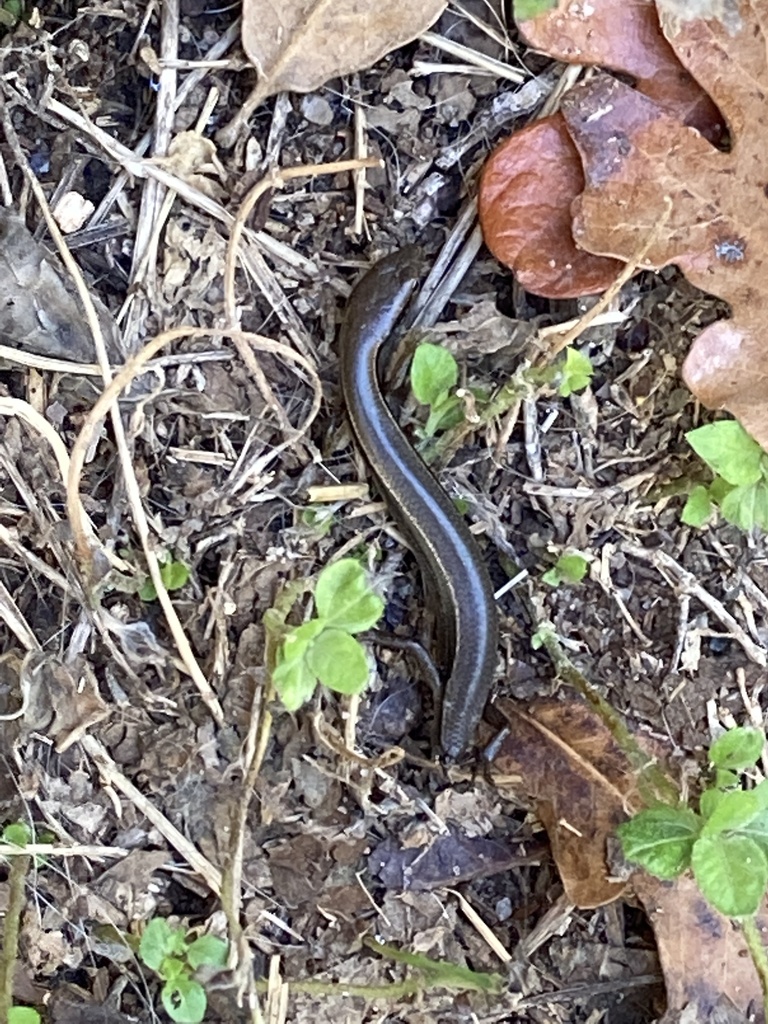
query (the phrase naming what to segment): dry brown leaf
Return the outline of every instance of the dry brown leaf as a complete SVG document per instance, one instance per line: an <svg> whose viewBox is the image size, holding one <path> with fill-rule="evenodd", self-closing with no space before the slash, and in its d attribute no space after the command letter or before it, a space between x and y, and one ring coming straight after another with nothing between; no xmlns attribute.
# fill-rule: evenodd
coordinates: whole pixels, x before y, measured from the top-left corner
<svg viewBox="0 0 768 1024"><path fill-rule="evenodd" d="M57 752L64 752L73 744L81 739L88 729L102 721L108 716L110 709L100 695L97 683L89 666L84 661L78 673L73 667L66 666L54 656L34 650L26 654L20 673L22 692L26 693L24 719L24 726L27 731L43 732L54 741Z"/></svg>
<svg viewBox="0 0 768 1024"><path fill-rule="evenodd" d="M637 90L655 100L682 123L696 127L715 142L721 137L722 125L716 107L692 76L686 72L674 51L662 34L654 0L633 0L632 4L611 0L593 0L588 4L574 3L570 0L560 0L557 6L533 19L520 22L520 30L531 46L563 61L587 65L602 65L633 76Z"/></svg>
<svg viewBox="0 0 768 1024"><path fill-rule="evenodd" d="M478 209L485 242L499 261L513 268L521 285L531 292L557 298L573 298L606 290L620 273L622 265L619 261L591 254L577 248L571 233L571 203L584 186L584 178L580 158L560 113L531 124L511 136L492 153L484 168L478 196Z"/></svg>
<svg viewBox="0 0 768 1024"><path fill-rule="evenodd" d="M95 352L91 335L76 298L52 257L27 229L23 220L8 209L0 209L0 343L35 354L81 362L95 362ZM96 296L92 294L92 300L96 306L111 361L122 362L112 315Z"/></svg>
<svg viewBox="0 0 768 1024"><path fill-rule="evenodd" d="M760 983L742 934L733 922L719 914L705 901L692 878L686 874L671 882L664 882L639 872L632 880L635 891L642 902L654 931L665 982L668 1012L680 1011L692 1004L702 1013L695 1020L708 1020L708 1010L724 996L746 1015L752 1004L759 1006L762 1002ZM760 916L757 926L764 932L766 921Z"/></svg>
<svg viewBox="0 0 768 1024"><path fill-rule="evenodd" d="M672 0L658 0L663 25L681 61L713 97L725 117L733 140L730 153L719 152L695 131L685 128L654 102L615 80L599 75L567 96L562 110L583 161L588 187L574 206L574 237L588 251L627 260L648 239L671 198L671 215L664 232L648 253L648 264L658 267L676 263L693 284L730 302L734 318L711 325L696 340L683 369L686 382L707 407L729 409L765 448L768 444L768 349L763 341L768 315L764 268L768 253L768 149L764 138L768 108L768 0L735 0L730 9L738 24L731 30L716 20L679 16L680 5Z"/></svg>
<svg viewBox="0 0 768 1024"><path fill-rule="evenodd" d="M603 291L613 283L622 268L620 262L579 249L571 233L571 204L585 186L581 160L560 114L539 121L512 135L493 152L485 167L478 197L480 217L485 240L496 257L514 270L521 284L531 292L554 298L569 298ZM694 126L715 142L723 136L723 121L714 103L685 69L662 34L654 0L637 0L629 5L613 0L594 0L588 5L561 0L555 9L520 23L521 31L532 46L564 61L607 66L634 76L637 89L655 100L680 122Z"/></svg>
<svg viewBox="0 0 768 1024"><path fill-rule="evenodd" d="M242 47L260 75L259 100L281 91L308 92L318 88L332 78L369 67L390 51L406 44L428 29L444 10L447 0L422 0L418 3L404 3L400 0L285 0L281 4L270 0L243 0Z"/></svg>
<svg viewBox="0 0 768 1024"><path fill-rule="evenodd" d="M584 909L597 907L617 899L626 889L625 883L611 878L606 859L606 844L618 825L627 818L627 810L639 805L634 772L628 760L601 719L584 704L575 700L566 702L542 701L523 712L514 702L501 700L496 704L508 720L510 733L493 765L504 774L520 774L527 793L535 799L536 812L547 830L553 854L569 901Z"/></svg>
<svg viewBox="0 0 768 1024"><path fill-rule="evenodd" d="M225 194L223 187L212 176L216 176L223 183L226 179L226 173L218 157L214 143L197 132L189 130L178 133L171 141L166 156L152 158L152 162L157 164L184 180L210 198L221 201Z"/></svg>

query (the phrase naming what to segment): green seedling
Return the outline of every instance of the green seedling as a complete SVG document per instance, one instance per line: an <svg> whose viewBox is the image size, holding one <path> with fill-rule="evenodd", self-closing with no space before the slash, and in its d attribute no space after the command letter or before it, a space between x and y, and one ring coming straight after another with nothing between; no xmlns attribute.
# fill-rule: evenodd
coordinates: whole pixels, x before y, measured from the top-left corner
<svg viewBox="0 0 768 1024"><path fill-rule="evenodd" d="M185 563L174 560L170 553L158 554L158 560L160 564L160 575L164 585L168 591L178 590L185 586L190 577L190 569ZM151 579L147 579L138 591L138 596L145 602L157 600L157 591Z"/></svg>
<svg viewBox="0 0 768 1024"><path fill-rule="evenodd" d="M756 526L768 532L768 455L736 420L722 420L690 431L685 435L688 443L713 472L714 480L708 485L699 484L691 490L682 514L682 522L697 528L706 525L717 508L726 521L744 530L749 530Z"/></svg>
<svg viewBox="0 0 768 1024"><path fill-rule="evenodd" d="M661 879L673 879L690 868L703 897L720 913L739 922L762 983L765 1005L768 1010L768 960L756 923L756 915L768 889L768 778L749 789L743 788L745 772L754 768L763 753L765 738L763 731L755 728L737 727L724 734L710 747L709 760L714 772L711 784L701 792L697 812L688 806L659 804L642 811L617 828L625 857Z"/></svg>
<svg viewBox="0 0 768 1024"><path fill-rule="evenodd" d="M311 698L318 682L339 693L356 694L362 691L369 678L369 663L365 649L353 634L372 628L383 614L384 602L371 588L361 565L355 559L344 559L326 567L318 576L314 591L316 616L301 625L293 627L281 625L276 614L267 624L282 635L272 676L276 691L287 710L296 711Z"/></svg>
<svg viewBox="0 0 768 1024"><path fill-rule="evenodd" d="M2 831L2 842L23 848L33 843L41 845L53 843L56 837L53 833L46 829L37 828L33 831L29 824L23 821L18 821L5 826ZM44 856L35 856L34 861L35 868L41 868L46 865L48 858Z"/></svg>
<svg viewBox="0 0 768 1024"><path fill-rule="evenodd" d="M34 836L32 830L27 822L19 821L8 824L2 829L2 841L13 846L24 847L33 842Z"/></svg>
<svg viewBox="0 0 768 1024"><path fill-rule="evenodd" d="M0 30L11 28L15 27L21 19L24 12L22 3L18 0L6 0L0 6Z"/></svg>
<svg viewBox="0 0 768 1024"><path fill-rule="evenodd" d="M552 639L556 636L550 625L541 625L531 636L531 646L534 651L539 650L546 647L548 639Z"/></svg>
<svg viewBox="0 0 768 1024"><path fill-rule="evenodd" d="M514 17L519 24L522 21L534 18L547 11L556 7L558 0L515 0L514 7Z"/></svg>
<svg viewBox="0 0 768 1024"><path fill-rule="evenodd" d="M591 359L573 346L569 346L566 350L564 358L555 364L556 378L558 392L561 397L567 398L573 393L581 391L590 385L594 371Z"/></svg>
<svg viewBox="0 0 768 1024"><path fill-rule="evenodd" d="M445 348L424 342L416 348L411 365L410 380L412 391L418 402L429 407L429 415L426 423L420 430L421 438L433 438L438 431L449 429L462 421L464 414L462 403L454 393L459 377L459 368L454 356Z"/></svg>
<svg viewBox="0 0 768 1024"><path fill-rule="evenodd" d="M554 362L544 366L526 367L523 372L523 380L536 389L543 386L555 388L560 396L566 398L575 392L585 389L591 382L594 369L589 357L570 345L561 356Z"/></svg>
<svg viewBox="0 0 768 1024"><path fill-rule="evenodd" d="M8 824L2 830L2 843L20 848L20 853L3 860L9 865L7 883L8 897L4 920L3 941L0 951L0 1021L5 1021L9 1024L40 1024L41 1019L38 1011L31 1007L13 1006L13 982L18 955L18 943L21 914L24 906L26 877L33 859L22 851L36 838L28 823L20 821Z"/></svg>
<svg viewBox="0 0 768 1024"><path fill-rule="evenodd" d="M161 991L161 1001L166 1012L176 1024L200 1024L204 1019L207 1006L207 996L203 984L193 976L201 967L220 968L225 967L228 951L228 943L223 939L210 935L202 935L194 939L183 926L172 926L164 917L150 920L141 937L139 948L139 955L144 964L158 975L163 983Z"/></svg>
<svg viewBox="0 0 768 1024"><path fill-rule="evenodd" d="M35 1008L16 1006L10 1009L7 1018L8 1024L41 1024L41 1016Z"/></svg>
<svg viewBox="0 0 768 1024"><path fill-rule="evenodd" d="M672 879L691 867L702 893L714 907L726 916L741 917L754 915L768 886L768 779L751 789L741 789L743 772L754 767L762 753L765 737L761 730L740 727L729 731L711 746L708 757L715 771L712 783L700 795L698 813L686 806L661 805L642 811L618 829L625 856L660 878Z"/></svg>
<svg viewBox="0 0 768 1024"><path fill-rule="evenodd" d="M335 521L335 512L333 508L313 507L308 507L303 510L300 515L300 524L316 536L321 537L327 536L330 532Z"/></svg>
<svg viewBox="0 0 768 1024"><path fill-rule="evenodd" d="M585 557L577 553L567 553L560 556L553 567L545 572L542 576L542 581L554 587L558 586L564 583L571 584L577 584L581 582L588 571L589 563Z"/></svg>

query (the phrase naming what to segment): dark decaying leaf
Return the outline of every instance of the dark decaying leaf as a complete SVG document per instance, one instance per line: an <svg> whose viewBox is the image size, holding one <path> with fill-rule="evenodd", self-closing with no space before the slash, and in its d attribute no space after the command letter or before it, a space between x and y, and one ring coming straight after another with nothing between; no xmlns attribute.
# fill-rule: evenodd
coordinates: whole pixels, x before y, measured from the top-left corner
<svg viewBox="0 0 768 1024"><path fill-rule="evenodd" d="M547 846L540 838L517 843L477 836L466 836L451 828L448 834L436 836L428 847L401 847L392 836L380 844L369 857L369 871L389 889L423 891L451 885L508 871L517 866L539 862L547 853Z"/></svg>
<svg viewBox="0 0 768 1024"><path fill-rule="evenodd" d="M501 700L497 705L508 720L510 733L493 765L504 774L520 774L527 793L534 799L536 811L547 831L555 860L569 901L582 908L597 907L618 898L627 886L612 876L607 863L607 843L636 801L635 777L629 762L600 718L583 703L575 700L538 702L524 712L512 702Z"/></svg>
<svg viewBox="0 0 768 1024"><path fill-rule="evenodd" d="M663 882L639 871L633 878L633 888L643 904L653 929L664 976L669 1014L691 1006L698 1007L701 1015L690 1019L697 1022L709 1020L709 1009L721 999L729 1000L742 1013L762 1002L759 980L742 935L735 923L723 917L708 905L690 876L684 874L672 882ZM764 918L759 916L759 926L762 930Z"/></svg>

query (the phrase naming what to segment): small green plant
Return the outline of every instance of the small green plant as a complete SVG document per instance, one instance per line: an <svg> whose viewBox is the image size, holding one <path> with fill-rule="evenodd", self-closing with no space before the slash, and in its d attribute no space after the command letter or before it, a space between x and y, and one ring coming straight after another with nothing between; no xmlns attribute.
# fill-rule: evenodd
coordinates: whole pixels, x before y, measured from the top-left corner
<svg viewBox="0 0 768 1024"><path fill-rule="evenodd" d="M14 1006L9 1011L7 1018L8 1024L41 1024L41 1019L40 1015L36 1009L29 1007Z"/></svg>
<svg viewBox="0 0 768 1024"><path fill-rule="evenodd" d="M713 472L714 480L708 485L699 484L693 488L689 495L682 513L682 521L691 526L700 527L707 523L717 508L726 521L744 530L749 530L756 526L768 531L768 455L736 420L722 420L690 431L685 435L688 443Z"/></svg>
<svg viewBox="0 0 768 1024"><path fill-rule="evenodd" d="M462 403L454 393L459 377L458 365L453 355L446 348L428 343L423 343L415 349L410 371L410 382L413 393L419 403L429 406L430 412L426 423L419 432L423 438L432 438L440 430L448 429L460 423L464 415Z"/></svg>
<svg viewBox="0 0 768 1024"><path fill-rule="evenodd" d="M522 21L534 18L543 13L557 6L557 0L515 0L514 5L514 16L518 23Z"/></svg>
<svg viewBox="0 0 768 1024"><path fill-rule="evenodd" d="M8 886L8 900L4 918L3 941L0 951L0 1021L5 1021L9 1024L40 1024L40 1014L32 1007L13 1006L13 982L18 954L18 944L20 920L25 901L25 884L32 858L21 851L35 839L32 828L26 822L18 821L6 825L2 831L2 843L21 848L19 854L6 858L9 865Z"/></svg>
<svg viewBox="0 0 768 1024"><path fill-rule="evenodd" d="M761 730L739 727L726 733L711 746L708 756L715 772L712 784L701 793L698 814L686 806L659 805L641 812L618 829L625 856L660 878L674 878L690 867L703 894L717 910L729 917L744 917L756 913L768 884L768 779L751 789L741 789L743 771L754 767L762 753L765 737Z"/></svg>
<svg viewBox="0 0 768 1024"><path fill-rule="evenodd" d="M0 6L0 31L16 26L21 19L24 12L21 0L6 0Z"/></svg>
<svg viewBox="0 0 768 1024"><path fill-rule="evenodd" d="M581 391L590 384L595 371L589 357L573 346L569 346L556 361L543 366L528 367L523 370L523 380L535 388L547 387L556 389L560 396L566 398L575 392Z"/></svg>
<svg viewBox="0 0 768 1024"><path fill-rule="evenodd" d="M712 907L741 924L750 952L761 979L766 1005L768 1009L768 960L756 923L756 915L768 888L768 778L749 789L742 788L744 772L754 768L764 749L765 736L762 730L739 726L729 731L713 743L709 751L709 760L714 769L711 784L701 792L697 812L688 806L659 804L642 811L617 828L625 857L661 879L673 879L690 868L701 892Z"/></svg>
<svg viewBox="0 0 768 1024"><path fill-rule="evenodd" d="M540 626L531 636L531 646L534 651L540 650L547 645L547 641L555 637L551 625L545 624Z"/></svg>
<svg viewBox="0 0 768 1024"><path fill-rule="evenodd" d="M589 563L585 557L577 553L567 553L560 556L553 567L545 572L542 576L542 581L556 588L563 583L574 584L580 583L588 571Z"/></svg>
<svg viewBox="0 0 768 1024"><path fill-rule="evenodd" d="M381 618L385 603L371 588L361 565L355 559L343 559L321 570L314 590L316 616L299 626L287 627L275 622L276 615L267 624L283 633L271 679L283 704L289 711L295 711L310 699L318 682L339 693L354 694L361 692L369 678L369 664L365 649L353 634L369 629Z"/></svg>
<svg viewBox="0 0 768 1024"><path fill-rule="evenodd" d="M171 591L179 589L186 585L190 577L190 569L185 563L174 560L170 553L166 552L157 554L160 565L160 576L167 590ZM157 591L151 579L147 579L138 591L138 596L145 602L157 600Z"/></svg>
<svg viewBox="0 0 768 1024"><path fill-rule="evenodd" d="M573 393L584 390L591 382L594 371L591 359L573 346L569 346L566 350L564 359L555 364L556 378L559 396L566 398Z"/></svg>
<svg viewBox="0 0 768 1024"><path fill-rule="evenodd" d="M17 821L4 826L2 833L2 840L4 843L20 847L24 847L30 844L34 838L32 830L27 822Z"/></svg>
<svg viewBox="0 0 768 1024"><path fill-rule="evenodd" d="M335 521L335 512L333 508L313 507L304 508L300 515L300 521L301 525L316 536L321 537L327 536L330 532Z"/></svg>
<svg viewBox="0 0 768 1024"><path fill-rule="evenodd" d="M176 1024L199 1024L204 1020L207 1004L206 988L193 976L200 967L223 968L226 962L229 944L223 939L210 935L202 935L194 939L183 926L172 926L164 917L150 920L141 937L139 948L139 955L144 964L156 973L163 983L161 997L164 1009Z"/></svg>

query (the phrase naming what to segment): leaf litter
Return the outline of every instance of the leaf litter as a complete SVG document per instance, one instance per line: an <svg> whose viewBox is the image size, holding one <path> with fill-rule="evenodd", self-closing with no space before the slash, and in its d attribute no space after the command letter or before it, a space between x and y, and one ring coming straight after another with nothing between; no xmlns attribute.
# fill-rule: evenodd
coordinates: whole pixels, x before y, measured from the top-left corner
<svg viewBox="0 0 768 1024"><path fill-rule="evenodd" d="M693 284L729 302L733 315L708 326L694 342L682 372L689 387L707 407L731 411L763 446L768 446L763 362L761 285L766 230L764 223L766 169L760 129L764 117L766 64L764 41L768 11L759 0L731 4L728 18L697 16L670 0L634 5L627 17L616 3L597 4L586 18L577 4L558 8L521 26L531 43L562 59L606 64L634 75L635 87L600 72L567 93L559 114L512 137L498 149L484 173L479 206L487 240L501 260L518 269L528 287L543 294L567 296L607 287L618 264L600 262L605 257L631 262L641 250L643 267L678 266ZM553 193L538 187L527 169L551 161L557 164ZM717 149L721 115L728 130L728 152Z"/></svg>
<svg viewBox="0 0 768 1024"><path fill-rule="evenodd" d="M684 377L695 394L710 408L727 408L764 447L768 442L762 345L762 268L766 246L766 167L760 127L765 115L766 56L765 33L768 28L768 8L764 3L739 3L739 30L731 32L714 20L676 19L674 6L659 5L662 25L681 60L718 104L730 129L730 152L720 152L695 133L683 129L654 104L618 83L598 78L566 101L565 116L584 162L587 186L574 208L576 238L590 251L622 256L633 250L659 219L668 196L672 201L671 215L664 232L646 256L650 266L678 265L692 283L728 301L733 317L709 326L696 340L685 363ZM588 108L608 110L607 115L588 122L578 108L582 101ZM616 148L617 131L629 141L627 153Z"/></svg>
<svg viewBox="0 0 768 1024"><path fill-rule="evenodd" d="M162 51L159 22L107 5L70 23L64 11L55 51L61 62L49 114L10 88L21 154L37 160L39 138L53 169L39 173L47 195L63 180L96 202L95 222L71 236L90 289L121 325L121 344L132 353L168 325L182 328L150 365L149 385L122 400L132 479L118 470L119 423L95 432L83 473L82 500L105 552L117 564L95 608L63 522L66 492L59 465L30 424L4 410L0 435L3 713L14 715L23 704L17 680L26 649L50 651L42 684L20 719L1 722L3 748L15 774L0 783L6 821L31 818L64 848L32 878L18 999L52 993L53 1020L145 1018L153 996L109 926L135 934L158 915L204 929L221 930L225 912L244 967L219 979L209 993L213 1020L251 1020L234 995L241 984L278 1019L285 1019L286 982L292 1019L372 1020L384 1001L381 985L416 985L419 1001L390 989L386 1007L404 1020L458 1020L457 990L479 1017L649 1022L665 1012L654 948L631 906L605 902L626 885L607 877L602 846L632 793L632 771L611 755L611 740L562 693L543 711L537 701L551 693L554 672L544 655L531 652L529 614L513 594L501 598L509 663L501 688L517 702L507 712L517 744L496 788L459 769L447 777L429 762L429 728L407 666L392 652L380 653L377 682L358 714L328 697L295 718L272 706L273 731L262 749L258 731L265 683L263 617L287 579L314 574L344 544L374 543L385 557L389 628L420 637L420 599L378 507L336 504L330 533L303 516L305 487L328 483L326 466L346 481L360 479L331 390L339 300L375 253L417 238L435 249L463 199L467 160L481 163L485 141L456 147L455 109L436 103L461 78L461 120L494 126L496 83L481 66L451 74L445 66L412 80L412 62L443 59L430 45L417 42L348 88L394 132L369 144L389 158L394 145L409 188L373 169L363 201L376 241L370 249L348 241L354 194L346 171L277 192L242 233L236 274L227 261L228 221L259 171L255 139L189 166L130 153L148 123L127 52L146 28ZM584 338L595 370L588 395L531 397L523 429L510 420L503 456L493 468L464 448L449 470L470 494L497 551L525 566L534 616L551 622L581 669L641 730L673 736L680 760L707 745L712 726L751 712L762 677L734 630L760 646L768 575L759 554L729 527L694 536L682 529L674 483L689 470L682 439L695 414L677 378L680 324L689 337L718 312L683 280L668 272L626 286L632 316L619 326L594 326ZM198 694L156 603L138 598L143 546L125 494L133 487L147 509L153 548L192 571L172 602L223 711L216 724ZM6 362L0 374L4 402L23 400L50 418L70 452L92 404L70 357L64 368ZM325 126L305 118L299 99L287 97L272 108L270 145L281 166L337 158L352 128L339 90L312 86L334 116ZM469 363L470 380L508 374L522 343L503 344L504 327L568 319L578 311L568 303L541 305L515 289ZM454 292L446 320L457 339L497 298L496 264L482 255ZM230 340L230 287L241 326L319 360L329 402L313 425L311 373L272 344L259 349L259 374ZM462 6L435 29L473 43L480 23L486 57L530 56L483 7ZM183 14L182 53L219 59L233 37L227 15ZM670 974L668 1014L691 1012L702 967L684 944L674 962L659 928L661 963ZM537 584L556 552L589 555L590 578L554 588ZM160 242L157 260L124 225L144 226L151 183L163 181L178 197L148 217ZM205 99L183 71L175 137L193 129ZM48 53L32 36L7 66L35 92L27 68ZM123 175L118 210L91 177L102 162ZM507 992L470 984L457 967L491 979L508 963ZM682 914L687 895L669 895L695 950L699 924ZM88 90L90 120L68 105L74 82ZM47 243L43 258L60 271L38 212L28 210L28 223ZM375 739L380 706L396 703L385 744ZM694 632L701 648L695 664L677 657ZM410 759L384 760L389 742L404 743ZM219 126L238 114L231 97L215 115ZM104 110L115 116L114 137L99 134ZM23 190L18 153L13 155L13 196ZM386 945L374 955L361 941L372 932ZM641 558L648 552L660 541L669 560ZM573 914L573 896L598 909ZM700 589L672 587L690 576ZM270 977L265 997L252 983Z"/></svg>

